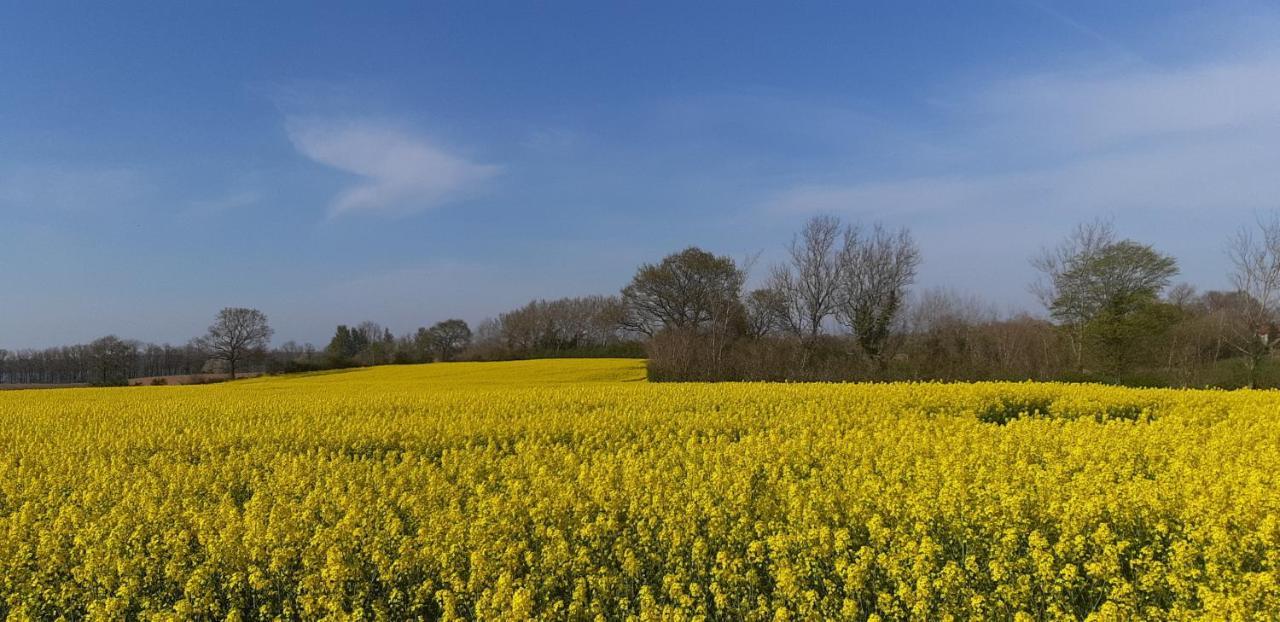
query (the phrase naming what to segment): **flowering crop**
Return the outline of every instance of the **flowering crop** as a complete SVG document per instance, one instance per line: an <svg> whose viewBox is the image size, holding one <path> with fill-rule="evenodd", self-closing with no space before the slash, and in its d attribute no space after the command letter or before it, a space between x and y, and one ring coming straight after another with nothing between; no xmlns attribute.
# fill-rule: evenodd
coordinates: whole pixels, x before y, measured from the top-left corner
<svg viewBox="0 0 1280 622"><path fill-rule="evenodd" d="M641 361L566 360L392 367L201 386L25 391L0 393L0 616L9 619L608 619L667 620L974 619L1256 619L1280 612L1280 393L1144 390L1063 384L647 384Z"/></svg>

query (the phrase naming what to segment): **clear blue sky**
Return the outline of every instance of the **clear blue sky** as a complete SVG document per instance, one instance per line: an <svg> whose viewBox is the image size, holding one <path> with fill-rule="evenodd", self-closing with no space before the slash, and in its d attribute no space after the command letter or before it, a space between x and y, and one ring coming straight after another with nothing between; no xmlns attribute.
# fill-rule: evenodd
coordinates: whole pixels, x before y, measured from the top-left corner
<svg viewBox="0 0 1280 622"><path fill-rule="evenodd" d="M1263 3L995 2L973 3L367 3L5 3L0 19L0 348L73 343L106 334L179 343L200 333L223 305L264 309L282 340L326 342L335 324L372 319L401 332L454 315L475 321L538 297L617 292L638 264L691 244L740 258L759 253L756 275L779 257L792 232L811 214L830 211L850 220L911 226L924 250L920 287L948 286L1011 307L1032 308L1027 257L1084 218L1113 217L1121 233L1155 245L1179 258L1185 279L1206 288L1225 285L1224 237L1258 213L1280 205L1280 8Z"/></svg>

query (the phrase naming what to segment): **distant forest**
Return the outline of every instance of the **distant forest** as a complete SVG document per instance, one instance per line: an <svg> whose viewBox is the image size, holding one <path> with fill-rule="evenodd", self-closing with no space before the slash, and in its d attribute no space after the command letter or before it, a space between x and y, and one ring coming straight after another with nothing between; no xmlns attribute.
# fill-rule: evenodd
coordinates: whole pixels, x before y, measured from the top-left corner
<svg viewBox="0 0 1280 622"><path fill-rule="evenodd" d="M946 289L912 290L922 255L909 229L845 223L829 215L810 219L786 246L787 260L758 275L759 287L748 289L750 263L691 247L640 267L618 294L534 301L472 327L461 319L448 319L399 335L373 321L338 326L325 347L290 342L270 347L273 332L263 312L233 307L219 311L207 334L180 346L148 344L107 335L88 344L0 352L0 384L127 384L140 377L206 374L281 373L390 364L556 357L646 357L653 381L727 381L1052 380L1101 382L1143 386L1280 386L1280 372L1271 365L1280 309L1280 218L1258 219L1223 244L1230 261L1232 290L1201 292L1188 283L1174 284L1179 271L1176 259L1145 243L1121 237L1106 220L1080 224L1058 244L1029 259L1040 277L1029 286L1043 304L1044 314L1004 313L977 297Z"/></svg>

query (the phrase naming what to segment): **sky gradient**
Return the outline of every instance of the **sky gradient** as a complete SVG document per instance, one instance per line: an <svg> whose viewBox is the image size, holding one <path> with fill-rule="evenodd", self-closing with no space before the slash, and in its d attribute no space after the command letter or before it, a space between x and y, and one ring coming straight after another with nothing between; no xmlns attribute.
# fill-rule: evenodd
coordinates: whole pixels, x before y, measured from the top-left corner
<svg viewBox="0 0 1280 622"><path fill-rule="evenodd" d="M1147 2L993 2L978 3L774 3L263 3L8 3L0 15L0 348L18 348L83 342L105 334L175 344L201 334L221 306L253 306L268 313L280 341L327 342L335 324L375 320L400 333L453 316L475 322L535 298L617 292L638 265L692 244L740 259L759 255L753 274L758 280L806 218L818 212L912 228L924 253L918 287L950 287L1012 309L1036 310L1027 258L1084 219L1112 218L1119 232L1178 257L1183 279L1205 289L1226 287L1225 238L1280 200L1280 8L1266 4Z"/></svg>

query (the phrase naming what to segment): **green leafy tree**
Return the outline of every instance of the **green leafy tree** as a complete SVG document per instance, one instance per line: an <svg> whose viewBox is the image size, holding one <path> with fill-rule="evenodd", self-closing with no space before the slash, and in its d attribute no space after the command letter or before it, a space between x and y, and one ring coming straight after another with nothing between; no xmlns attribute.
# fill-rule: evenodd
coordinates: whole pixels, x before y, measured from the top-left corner
<svg viewBox="0 0 1280 622"><path fill-rule="evenodd" d="M712 254L696 247L691 247L666 257L659 264L643 264L621 293L625 312L624 327L651 336L661 330L721 333L740 315L740 295L746 276L731 258Z"/></svg>
<svg viewBox="0 0 1280 622"><path fill-rule="evenodd" d="M1113 361L1127 359L1113 349L1135 342L1119 336L1144 325L1131 314L1147 311L1178 272L1176 260L1155 250L1150 246L1130 240L1117 240L1111 224L1100 221L1081 225L1057 248L1045 251L1031 263L1042 272L1043 278L1033 286L1054 319L1068 331L1077 368L1083 371L1086 347L1106 342L1104 360ZM1099 342L1096 336L1100 326L1109 326L1103 333L1113 335Z"/></svg>
<svg viewBox="0 0 1280 622"><path fill-rule="evenodd" d="M326 353L335 365L350 365L354 359L368 344L366 336L360 331L352 329L345 325L338 325L335 334L326 348Z"/></svg>
<svg viewBox="0 0 1280 622"><path fill-rule="evenodd" d="M465 321L458 319L449 319L437 323L429 328L420 328L415 337L416 345L420 352L424 352L429 359L439 361L452 361L465 349L470 345L472 337L472 331Z"/></svg>
<svg viewBox="0 0 1280 622"><path fill-rule="evenodd" d="M1112 379L1121 380L1125 372L1136 367L1152 365L1159 345L1169 332L1182 319L1183 314L1176 306L1145 295L1141 295L1133 299L1119 300L1102 308L1085 326L1086 350L1102 372Z"/></svg>

